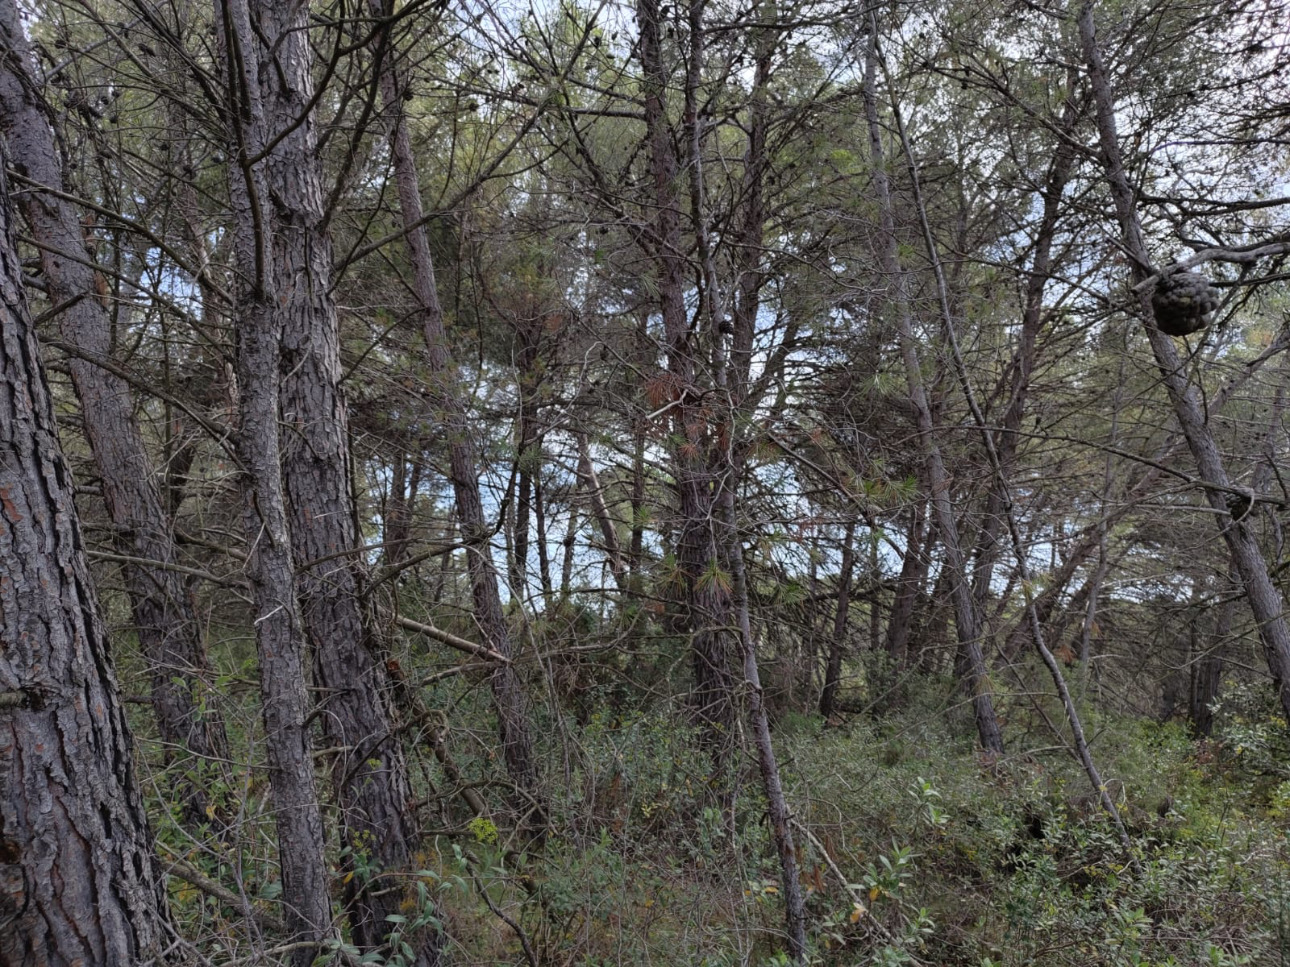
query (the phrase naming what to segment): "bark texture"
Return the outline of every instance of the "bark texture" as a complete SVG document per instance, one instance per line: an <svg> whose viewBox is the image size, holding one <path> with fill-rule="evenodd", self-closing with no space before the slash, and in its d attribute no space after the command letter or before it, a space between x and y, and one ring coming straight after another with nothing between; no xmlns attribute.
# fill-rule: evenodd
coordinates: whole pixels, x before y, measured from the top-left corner
<svg viewBox="0 0 1290 967"><path fill-rule="evenodd" d="M70 472L59 445L51 401L22 287L20 262L13 244L13 215L5 172L0 171L0 500L0 965L7 967L57 967L90 964L138 965L163 962L170 935L164 884L155 866L142 798L133 769L132 747L89 574L73 499ZM6 167L14 162L7 145L0 155Z"/></svg>
<svg viewBox="0 0 1290 967"><path fill-rule="evenodd" d="M216 0L215 14L227 69L231 139L230 198L235 216L235 248L239 273L236 359L239 399L236 451L241 465L245 524L249 545L248 574L254 594L256 639L271 789L275 811L285 916L294 942L322 942L332 936L331 909L324 853L325 837L314 779L311 745L306 725L308 706L305 684L306 640L297 604L288 514L280 470L283 460L279 430L279 383L283 319L278 310L272 233L273 215L264 161L257 160L268 140L258 61L259 49L246 0ZM316 950L304 946L293 953L291 963L303 967L313 961Z"/></svg>
<svg viewBox="0 0 1290 967"><path fill-rule="evenodd" d="M330 766L343 846L352 851L346 865L352 870L358 857L378 876L349 878L346 888L353 943L365 951L380 949L395 933L415 948L418 966L439 962L443 936L436 930L408 938L390 917L406 915L412 862L417 840L405 757L390 728L389 685L384 665L375 653L372 627L360 603L359 538L351 472L347 408L340 386L342 370L337 309L331 297L332 247L327 230L323 184L313 113L308 3L285 4L256 0L251 10L263 38L260 50L263 105L274 144L265 162L266 180L272 199L272 253L281 337L280 369L283 470L299 604L312 656L320 722L329 749L337 750Z"/></svg>
<svg viewBox="0 0 1290 967"><path fill-rule="evenodd" d="M58 316L62 338L81 354L68 360L91 452L102 483L102 493L120 554L135 560L121 565L140 645L151 669L151 700L167 757L185 749L209 763L225 759L228 745L218 713L203 706L201 693L210 670L192 601L181 575L167 566L179 562L170 519L163 505L154 467L135 419L132 394L125 380L89 360L109 357L112 325L77 211L69 202L38 190L24 190L18 197L20 209L40 250L41 269L51 304L65 306ZM36 93L32 57L15 0L0 1L0 43L8 53L0 67L0 121L18 174L60 192L67 190L53 133ZM190 821L204 820L210 799L201 781L185 781L183 793Z"/></svg>

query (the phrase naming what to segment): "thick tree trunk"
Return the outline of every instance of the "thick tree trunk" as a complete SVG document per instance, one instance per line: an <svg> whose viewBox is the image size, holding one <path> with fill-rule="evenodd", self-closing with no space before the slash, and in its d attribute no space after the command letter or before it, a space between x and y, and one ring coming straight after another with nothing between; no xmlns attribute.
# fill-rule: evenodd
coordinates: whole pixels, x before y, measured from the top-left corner
<svg viewBox="0 0 1290 967"><path fill-rule="evenodd" d="M324 852L325 836L315 784L311 745L305 721L309 711L305 685L306 640L295 594L294 564L281 471L283 460L279 430L283 313L279 313L272 209L265 162L254 162L268 141L269 132L260 85L262 55L246 0L215 0L215 15L230 88L231 147L230 195L234 216L235 248L239 272L236 361L239 396L238 426L235 441L241 472L245 524L249 546L248 576L252 585L266 747L277 832L285 916L294 942L319 943L334 935ZM292 954L292 964L302 967L312 962L317 951L305 945Z"/></svg>
<svg viewBox="0 0 1290 967"><path fill-rule="evenodd" d="M69 202L33 189L21 192L20 207L40 250L41 265L51 304L65 306L58 316L63 339L85 357L73 356L69 363L87 437L102 483L102 493L120 554L135 559L122 567L141 648L150 668L153 710L167 758L186 750L210 765L226 759L227 743L221 717L201 699L210 670L190 595L179 572L167 567L179 561L168 514L163 507L155 470L134 416L132 394L126 381L89 360L108 357L111 345L111 323L77 212ZM25 178L58 191L65 191L62 167L49 123L37 99L31 56L16 2L0 1L0 42L9 53L0 69L0 118L16 170ZM182 782L186 819L194 824L207 820L206 808L210 803L205 781L193 775Z"/></svg>
<svg viewBox="0 0 1290 967"><path fill-rule="evenodd" d="M1136 208L1136 197L1124 168L1116 125L1114 98L1096 36L1091 2L1080 7L1078 24L1091 87L1095 98L1102 156L1126 251L1133 262L1132 277L1144 326L1180 427L1183 432L1205 486L1205 494L1228 548L1256 621L1273 684L1286 715L1290 719L1290 630L1285 619L1285 603L1273 582L1253 529L1253 515L1233 516L1227 507L1232 488L1196 389L1190 383L1171 338L1156 326L1150 285L1144 284L1151 274L1152 263Z"/></svg>
<svg viewBox="0 0 1290 967"><path fill-rule="evenodd" d="M417 843L406 764L401 745L391 733L386 669L374 653L371 624L360 605L359 538L351 475L347 408L342 394L339 325L331 290L332 247L325 223L323 175L317 153L315 122L307 107L313 95L308 3L287 4L256 0L251 11L261 37L261 94L273 148L265 161L266 181L273 200L272 253L282 345L280 410L284 435L282 457L298 598L313 659L314 682L320 691L319 718L329 748L337 750L330 764L343 846L352 852L346 864L374 870L375 878L348 877L347 893L352 939L364 951L379 949L395 936L416 949L418 966L440 961L443 937L435 930L411 938L390 917L405 916L415 895L408 877Z"/></svg>
<svg viewBox="0 0 1290 967"><path fill-rule="evenodd" d="M944 553L954 611L957 641L964 659L966 684L972 699L979 740L986 753L997 754L1003 751L1003 738L994 709L993 699L981 643L978 614L969 579L950 492L949 477L936 435L936 426L923 382L908 293L908 279L900 262L873 81L877 58L871 28L870 51L865 77L864 96L874 173L873 178L880 211L881 234L879 260L884 273L895 287L901 348L911 400L916 412L919 443L923 451L933 512Z"/></svg>
<svg viewBox="0 0 1290 967"><path fill-rule="evenodd" d="M823 689L819 709L820 715L827 720L833 713L841 678L841 668L845 647L854 557L855 522L851 520L848 524L843 543L836 607L830 643Z"/></svg>
<svg viewBox="0 0 1290 967"><path fill-rule="evenodd" d="M380 88L389 127L401 215L414 272L414 283L427 349L430 378L427 388L443 422L450 451L450 474L471 583L475 614L484 644L508 658L514 652L500 597L497 570L491 553L490 532L485 519L479 483L479 470L471 429L437 291L432 257L424 227L418 174L409 131L402 110L404 84L387 37L381 65ZM513 664L499 664L489 678L499 723L500 742L508 774L536 810L533 820L542 824L537 766L529 733L527 700ZM369 0L369 9L376 18L390 16L391 0Z"/></svg>
<svg viewBox="0 0 1290 967"><path fill-rule="evenodd" d="M171 942L164 885L155 865L142 797L133 769L133 749L108 652L108 643L91 584L72 493L71 474L60 449L51 400L24 297L6 174L0 169L0 501L0 963L8 967L71 967L75 965L142 964L162 961ZM3 28L10 42L21 28L6 3ZM6 168L17 160L7 145L0 158Z"/></svg>

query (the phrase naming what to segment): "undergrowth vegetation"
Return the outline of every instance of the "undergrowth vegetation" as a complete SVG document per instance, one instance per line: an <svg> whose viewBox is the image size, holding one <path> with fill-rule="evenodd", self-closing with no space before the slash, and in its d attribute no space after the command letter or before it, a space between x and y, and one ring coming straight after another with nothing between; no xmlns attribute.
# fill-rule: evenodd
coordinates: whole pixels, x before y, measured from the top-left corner
<svg viewBox="0 0 1290 967"><path fill-rule="evenodd" d="M1214 738L1197 743L1181 725L1089 714L1095 750L1132 842L1129 855L1061 739L1042 731L1042 706L1012 706L1013 751L997 762L985 762L944 704L951 682L929 678L903 707L881 716L855 713L827 725L817 716L785 714L775 728L794 816L814 964L1063 965L1279 965L1290 963L1290 786L1284 766L1285 729L1263 692L1235 686L1219 710ZM407 906L407 929L447 927L457 964L720 965L783 963L783 916L777 865L752 758L732 762L733 804L721 809L698 728L678 727L678 709L667 703L620 703L605 689L596 703L544 721L545 754L553 781L549 834L527 841L503 821L469 815L450 801L458 789L437 770L420 776L428 845L420 858L418 896L439 899L449 921L441 926L428 902ZM183 867L172 888L175 913L236 951L247 911L190 884L196 874L243 885L248 905L264 917L278 894L264 791L253 786L235 792L243 824L235 841L198 844L174 821L161 821L162 852ZM454 735L459 768L468 774L487 765L488 745L463 729ZM469 697L453 713L467 721L485 707ZM348 950L343 944L323 956L339 964ZM366 875L360 855L353 875Z"/></svg>

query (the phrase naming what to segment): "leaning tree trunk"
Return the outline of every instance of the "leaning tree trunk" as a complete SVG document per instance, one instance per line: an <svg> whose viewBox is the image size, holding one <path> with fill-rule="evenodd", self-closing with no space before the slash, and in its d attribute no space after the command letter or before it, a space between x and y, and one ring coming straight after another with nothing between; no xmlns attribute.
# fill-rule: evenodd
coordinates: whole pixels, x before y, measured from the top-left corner
<svg viewBox="0 0 1290 967"><path fill-rule="evenodd" d="M199 696L210 671L191 597L180 574L171 567L179 558L152 464L134 415L132 394L125 380L92 361L109 358L112 325L77 212L71 203L51 193L25 189L18 200L39 251L51 305L57 307L62 338L76 351L69 364L87 438L101 479L104 500L120 553L131 560L122 567L141 649L150 667L153 710L168 761L176 751L188 750L208 765L226 759L227 743L221 719ZM0 1L0 41L9 53L0 67L0 119L17 172L26 180L62 193L65 189L61 162L31 69L32 57L15 0ZM187 821L205 821L210 798L204 782L195 776L181 783Z"/></svg>
<svg viewBox="0 0 1290 967"><path fill-rule="evenodd" d="M1228 499L1234 492L1195 387L1191 385L1171 338L1157 327L1149 283L1152 263L1136 208L1136 197L1124 167L1116 125L1114 98L1096 35L1091 2L1080 6L1078 26L1096 106L1102 158L1120 226L1123 244L1133 263L1132 277L1145 330L1176 416L1199 470L1206 494L1255 617L1271 677L1286 716L1290 719L1290 631L1285 618L1285 603L1273 582L1253 529L1254 514L1229 512Z"/></svg>
<svg viewBox="0 0 1290 967"><path fill-rule="evenodd" d="M46 965L157 963L171 942L165 887L155 865L143 801L133 770L133 749L108 652L108 643L92 589L74 502L71 475L59 445L51 399L22 290L21 265L13 243L13 215L5 172L0 171L0 442L0 964L27 967ZM0 154L4 168L16 162L8 146Z"/></svg>
<svg viewBox="0 0 1290 967"><path fill-rule="evenodd" d="M328 877L324 856L325 835L314 779L311 744L305 721L309 712L305 683L306 639L295 595L295 577L287 510L281 477L283 458L279 431L281 356L284 314L279 312L269 182L260 156L269 138L260 86L259 49L246 0L215 0L215 12L229 86L230 151L231 165L229 187L238 271L236 368L239 390L239 413L235 444L240 466L245 525L249 547L248 572L253 594L265 738L281 868L284 909L292 941L302 944L292 955L291 964L302 967L314 961L317 945L333 936Z"/></svg>
<svg viewBox="0 0 1290 967"><path fill-rule="evenodd" d="M879 262L884 274L895 286L901 348L910 398L916 413L919 444L923 452L933 513L945 557L944 567L948 575L960 653L964 656L967 683L972 699L979 740L986 753L997 754L1003 752L1003 738L996 715L980 637L978 612L969 580L951 495L949 477L937 438L934 419L923 381L908 293L908 277L900 261L874 86L877 55L871 26L870 48L863 92L873 166L873 180L878 199L880 218Z"/></svg>
<svg viewBox="0 0 1290 967"><path fill-rule="evenodd" d="M433 261L425 229L416 161L402 108L404 85L387 32L382 41L386 48L381 64L380 87L390 130L391 144L401 215L414 272L413 287L418 302L427 350L430 378L427 388L443 422L450 453L450 474L470 579L476 619L486 646L509 658L514 651L498 588L498 575L490 547L490 532L485 518L481 496L478 465L471 428L438 297ZM538 772L529 732L527 699L513 664L498 663L490 678L504 760L511 779L530 802L538 826L544 821L538 782ZM392 0L368 0L374 17L390 17Z"/></svg>
<svg viewBox="0 0 1290 967"><path fill-rule="evenodd" d="M283 469L299 604L312 655L319 721L329 748L336 751L329 764L349 871L360 865L374 875L345 877L352 941L363 951L377 950L396 937L416 949L418 966L438 963L442 953L442 934L433 929L411 938L400 925L416 895L409 876L417 841L406 762L400 742L392 736L385 666L373 653L372 629L361 604L357 557L362 551L352 484L347 409L340 385L342 372L338 318L331 294L332 260L314 118L309 108L313 93L308 3L288 4L257 0L251 10L264 44L260 54L263 107L274 144L266 160L266 184L275 200L271 229L281 344L281 398Z"/></svg>
<svg viewBox="0 0 1290 967"><path fill-rule="evenodd" d="M1117 830L1128 864L1136 871L1138 866L1126 828L1092 757L1078 712L1058 662L1045 643L1043 630L1036 617L1031 590L1034 579L1028 563L1029 553L1016 518L1006 469L976 396L961 350L949 297L949 288L921 189L915 158L898 105L893 98L892 109L896 130L910 173L913 202L937 289L943 335L969 410L982 438L988 462L994 476L993 486L1001 498L999 504L1015 558L1017 575L1021 580L1034 643L1051 676L1066 713L1075 757L1079 760L1094 791ZM871 55L876 53L876 17L871 11Z"/></svg>

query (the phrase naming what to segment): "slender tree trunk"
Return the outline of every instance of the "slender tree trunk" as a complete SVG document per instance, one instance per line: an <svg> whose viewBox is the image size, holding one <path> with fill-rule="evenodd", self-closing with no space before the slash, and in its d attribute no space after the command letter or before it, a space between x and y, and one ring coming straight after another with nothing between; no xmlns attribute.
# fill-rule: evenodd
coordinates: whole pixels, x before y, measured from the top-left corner
<svg viewBox="0 0 1290 967"><path fill-rule="evenodd" d="M666 355L675 431L679 441L673 456L681 528L677 558L686 586L697 709L715 756L721 758L730 741L734 723L732 696L734 682L727 635L721 629L727 625L730 606L729 593L718 573L717 545L712 525L714 515L713 480L704 455L709 419L695 403L699 395L695 381L695 351L685 301L685 258L680 228L680 207L677 192L677 162L665 102L669 73L662 56L659 0L637 0L637 16L640 24L639 55L643 74L642 89L650 165L656 204L650 237L666 344Z"/></svg>
<svg viewBox="0 0 1290 967"><path fill-rule="evenodd" d="M737 534L733 500L728 497L723 500L722 510L726 518L728 560L731 566L735 610L739 631L749 715L765 795L772 836L780 863L790 957L797 963L804 963L806 954L806 914L791 824L791 815L784 792L773 745L751 627L743 549Z"/></svg>
<svg viewBox="0 0 1290 967"><path fill-rule="evenodd" d="M714 434L718 442L712 448L716 514L713 535L717 556L729 567L733 610L737 625L749 719L754 739L773 839L780 863L789 953L795 963L803 964L806 956L806 916L788 807L773 746L752 631L743 545L739 535L736 504L743 473L746 442L740 438L738 415L748 395L749 356L740 340L741 322L732 322L730 353L725 343L725 309L710 243L703 169L703 119L698 115L704 48L703 0L690 0L687 12L690 43L685 90L686 137L693 226L703 270L702 316L710 331L717 396L730 401L724 425ZM765 95L774 43L772 31L759 31L753 89L753 116L745 162L753 183L745 179L745 204L742 240L745 244L738 301L743 327L751 331L760 287L758 265L762 245L761 174L764 169Z"/></svg>
<svg viewBox="0 0 1290 967"><path fill-rule="evenodd" d="M819 709L820 715L827 720L833 713L838 691L840 686L842 660L845 649L847 624L850 604L850 592L854 562L854 541L856 525L854 521L849 521L843 543L841 565L838 581L837 600L823 689Z"/></svg>
<svg viewBox="0 0 1290 967"><path fill-rule="evenodd" d="M897 668L903 667L907 660L908 645L914 617L915 607L922 593L930 563L930 556L924 538L927 517L925 501L919 497L912 505L910 526L907 534L905 554L887 627L885 648Z"/></svg>
<svg viewBox="0 0 1290 967"><path fill-rule="evenodd" d="M644 564L643 556L645 523L644 513L646 492L645 461L646 451L646 420L639 418L633 422L632 482L630 502L632 514L629 559L632 586L638 593L641 587L640 574ZM642 372L651 372L655 367L654 348L648 332L648 312L643 310L638 313L636 336L637 360Z"/></svg>
<svg viewBox="0 0 1290 967"><path fill-rule="evenodd" d="M63 339L85 357L73 356L69 363L87 437L102 483L103 497L120 553L135 560L121 566L142 651L150 667L153 709L167 758L187 750L208 764L222 762L228 754L224 728L218 713L201 699L210 670L192 599L180 574L167 566L179 562L169 517L163 506L155 470L134 415L132 393L124 380L89 360L110 356L111 321L77 213L68 201L28 189L19 195L22 212L40 249L41 266L51 304L64 306L58 317ZM65 191L62 167L49 123L37 98L31 55L16 2L0 1L0 41L8 52L0 72L0 118L16 170L26 178L57 191ZM204 780L192 775L182 783L186 820L193 824L207 820L206 809L211 802Z"/></svg>
<svg viewBox="0 0 1290 967"><path fill-rule="evenodd" d="M627 590L627 571L622 556L615 523L610 517L601 485L590 456L589 444L585 433L579 432L576 436L578 455L577 470L601 533L610 570L620 591Z"/></svg>
<svg viewBox="0 0 1290 967"><path fill-rule="evenodd" d="M513 593L525 598L535 472L540 473L542 443L538 424L537 395L541 378L536 366L541 345L541 317L536 315L517 324L516 333L519 344L517 381L519 398L517 445L518 487L515 517L514 556L510 578Z"/></svg>
<svg viewBox="0 0 1290 967"><path fill-rule="evenodd" d="M1234 595L1220 605L1211 640L1201 640L1194 622L1192 629L1192 653L1189 657L1191 668L1188 712L1193 734L1199 738L1208 738L1213 728L1213 706L1219 697L1225 657L1240 600ZM1239 576L1233 573L1230 580L1231 589L1239 588Z"/></svg>
<svg viewBox="0 0 1290 967"><path fill-rule="evenodd" d="M541 474L536 474L533 483L533 505L539 563L539 575L544 602L550 603L553 593L550 553L548 542L545 494Z"/></svg>
<svg viewBox="0 0 1290 967"><path fill-rule="evenodd" d="M981 435L988 462L994 477L992 484L999 492L1003 520L1010 538L1016 566L1026 596L1026 610L1036 648L1049 671L1064 708L1072 737L1073 750L1102 805L1116 828L1129 865L1136 870L1137 864L1125 826L1093 760L1079 716L1059 664L1045 642L1042 628L1036 617L1031 591L1033 581L1028 562L1028 552L1016 519L1007 473L976 397L959 345L944 269L930 224L912 149L898 105L893 100L892 109L898 135L910 173L913 198L929 261L934 273L939 300L943 335L950 351L950 356L972 418ZM876 38L876 18L871 12L872 36Z"/></svg>
<svg viewBox="0 0 1290 967"><path fill-rule="evenodd" d="M279 312L272 210L265 162L256 162L270 136L260 84L261 51L246 0L216 0L215 13L230 92L228 116L233 120L229 193L235 220L235 248L240 277L236 313L238 319L236 352L239 405L236 451L241 465L245 523L249 546L248 573L253 593L266 747L278 839L285 914L293 942L318 943L334 936L324 851L325 836L314 778L311 744L305 722L309 711L305 685L306 638L297 604L288 511L281 476L283 456L279 434L281 360L284 314ZM318 951L304 946L292 955L292 965L307 967Z"/></svg>
<svg viewBox="0 0 1290 967"><path fill-rule="evenodd" d="M410 527L408 465L406 452L400 447L392 460L390 484L383 512L383 560L387 566L396 566L406 558L408 536Z"/></svg>
<svg viewBox="0 0 1290 967"><path fill-rule="evenodd" d="M479 485L479 469L471 429L437 291L432 257L424 226L418 174L409 131L402 110L404 83L387 36L381 41L387 49L381 63L380 88L389 127L401 215L414 272L414 289L419 306L427 350L430 379L427 387L444 424L450 451L450 474L471 583L475 615L485 645L509 658L514 650L503 610ZM509 777L534 804L540 801L537 766L529 733L527 700L513 664L499 664L489 678L499 723L500 742ZM373 17L388 17L392 9L392 0L368 0ZM534 816L539 826L543 818Z"/></svg>
<svg viewBox="0 0 1290 967"><path fill-rule="evenodd" d="M1196 389L1190 383L1171 338L1157 328L1149 283L1152 263L1136 208L1136 197L1124 168L1116 125L1114 98L1096 36L1091 2L1080 6L1078 26L1096 106L1101 148L1108 183L1119 220L1124 246L1133 263L1132 276L1145 329L1178 421L1205 485L1205 496L1215 512L1221 535L1227 544L1256 621L1273 684L1286 715L1290 719L1290 631L1285 618L1285 603L1273 582L1252 526L1253 515L1243 514L1239 518L1229 513L1228 501L1232 488Z"/></svg>
<svg viewBox="0 0 1290 967"><path fill-rule="evenodd" d="M871 530L869 537L869 593L868 597L869 609L869 651L874 654L881 648L882 634L882 588L881 567L877 539Z"/></svg>
<svg viewBox="0 0 1290 967"><path fill-rule="evenodd" d="M981 645L978 614L969 579L950 492L950 480L936 435L936 427L924 385L909 301L907 275L900 263L874 87L877 54L871 25L869 57L865 75L864 96L874 173L873 178L880 209L881 235L879 257L882 269L895 288L901 346L910 396L916 412L919 443L925 460L932 507L945 556L944 566L949 580L959 649L964 658L966 684L971 695L979 740L983 749L990 754L1002 753L1004 747Z"/></svg>
<svg viewBox="0 0 1290 967"><path fill-rule="evenodd" d="M403 748L391 733L387 674L374 652L373 628L360 603L359 540L350 458L347 407L342 393L339 324L331 290L332 247L326 227L323 178L317 152L315 123L307 108L313 94L308 3L282 4L268 0L255 0L251 12L261 39L261 96L274 145L266 160L266 183L273 199L272 252L282 344L280 409L284 435L282 457L299 604L313 659L314 682L320 690L319 717L328 747L336 751L330 765L343 846L351 852L345 864L372 869L374 878L347 877L347 897L353 942L364 951L377 950L395 937L413 947L418 966L440 962L443 936L432 929L412 938L398 925L416 896L407 876L418 844Z"/></svg>
<svg viewBox="0 0 1290 967"><path fill-rule="evenodd" d="M1031 380L1038 354L1038 337L1046 320L1044 294L1052 269L1052 250L1064 204L1064 193L1074 169L1075 149L1070 136L1083 114L1074 101L1077 78L1071 77L1068 83L1069 95L1063 111L1058 142L1042 190L1043 208L1035 237L1034 252L1026 286L1020 340L1011 367L1011 385L1008 406L1004 413L998 447L1004 480L1011 479L1019 448L1018 432L1025 416ZM983 609L989 596L994 567L999 555L999 537L1002 531L1003 487L996 480L989 490L975 553L973 592L978 609Z"/></svg>
<svg viewBox="0 0 1290 967"><path fill-rule="evenodd" d="M578 527L578 508L571 493L569 503L569 519L565 538L562 543L563 554L561 571L560 600L563 602L568 600L571 590L574 551Z"/></svg>
<svg viewBox="0 0 1290 967"><path fill-rule="evenodd" d="M0 964L21 967L158 963L165 959L171 936L165 887L155 863L142 795L134 773L132 743L109 656L109 645L93 591L72 495L74 483L59 444L52 403L22 285L21 266L13 241L15 227L6 174L0 169L0 487L0 795ZM11 5L5 4L1 26L9 43L22 32ZM5 168L18 162L9 143L0 154Z"/></svg>

